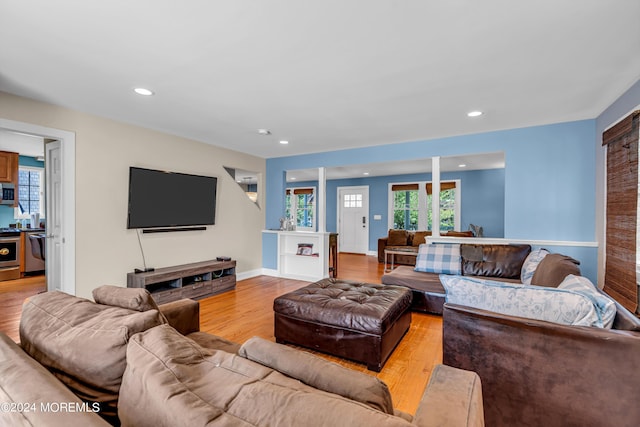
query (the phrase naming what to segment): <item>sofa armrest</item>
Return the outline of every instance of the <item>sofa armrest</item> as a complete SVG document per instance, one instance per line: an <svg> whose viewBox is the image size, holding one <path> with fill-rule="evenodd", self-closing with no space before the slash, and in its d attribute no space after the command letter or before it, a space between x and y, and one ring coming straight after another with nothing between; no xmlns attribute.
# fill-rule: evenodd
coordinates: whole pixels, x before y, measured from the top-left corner
<svg viewBox="0 0 640 427"><path fill-rule="evenodd" d="M199 315L199 302L189 299L182 299L164 304L159 306L160 311L165 317L170 325L183 335L186 335L200 330Z"/></svg>
<svg viewBox="0 0 640 427"><path fill-rule="evenodd" d="M629 405L628 396L637 395L637 388L640 383L640 357L632 357L640 353L640 332L613 330L582 326L569 326L501 314L447 303L443 312L443 364L477 372L482 381L485 419L488 425L543 425L547 427L573 425L635 425L640 417L640 405Z"/></svg>
<svg viewBox="0 0 640 427"><path fill-rule="evenodd" d="M13 406L7 406L5 410L0 410L0 426L49 426L56 427L80 425L84 426L109 427L109 424L93 411L100 403L86 403L88 410L84 411L46 410L51 404L56 405L61 402L80 407L84 403L71 390L43 366L23 351L21 347L0 331L0 404L14 404L19 406L12 411Z"/></svg>
<svg viewBox="0 0 640 427"><path fill-rule="evenodd" d="M429 383L426 388L413 421L414 425L425 427L447 426L452 427L477 427L484 426L482 391L480 378L475 372L459 369L444 365L437 365L431 375Z"/></svg>
<svg viewBox="0 0 640 427"><path fill-rule="evenodd" d="M378 262L380 263L384 263L385 259L384 251L387 245L388 240L388 236L384 236L386 237L379 238L378 241Z"/></svg>

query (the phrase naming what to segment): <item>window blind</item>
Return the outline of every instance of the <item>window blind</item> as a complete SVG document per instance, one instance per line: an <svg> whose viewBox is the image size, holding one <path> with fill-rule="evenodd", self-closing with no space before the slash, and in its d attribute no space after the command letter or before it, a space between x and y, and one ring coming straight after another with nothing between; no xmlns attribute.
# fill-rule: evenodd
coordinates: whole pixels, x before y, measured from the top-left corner
<svg viewBox="0 0 640 427"><path fill-rule="evenodd" d="M635 313L638 307L638 282L636 277L638 225L638 147L640 131L640 111L636 111L603 133L603 143L607 148L607 158L606 247L605 278L604 291L615 299L626 308Z"/></svg>

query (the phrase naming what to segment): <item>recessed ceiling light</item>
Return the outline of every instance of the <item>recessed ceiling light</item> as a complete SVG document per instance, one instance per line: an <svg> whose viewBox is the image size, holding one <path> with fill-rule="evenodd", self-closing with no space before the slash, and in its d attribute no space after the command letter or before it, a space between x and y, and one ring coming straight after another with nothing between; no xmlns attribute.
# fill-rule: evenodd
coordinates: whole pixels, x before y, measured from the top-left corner
<svg viewBox="0 0 640 427"><path fill-rule="evenodd" d="M363 175L369 175L369 172L364 172Z"/></svg>
<svg viewBox="0 0 640 427"><path fill-rule="evenodd" d="M148 89L144 88L134 88L134 90L137 94L145 96L150 96L154 94L154 92Z"/></svg>
<svg viewBox="0 0 640 427"><path fill-rule="evenodd" d="M466 164L459 164L458 167L463 168L467 166Z"/></svg>
<svg viewBox="0 0 640 427"><path fill-rule="evenodd" d="M284 140L280 140L279 143L285 145L289 143L289 141Z"/></svg>
<svg viewBox="0 0 640 427"><path fill-rule="evenodd" d="M471 117L477 117L482 115L484 113L481 111L472 111L466 114L468 115L466 116Z"/></svg>
<svg viewBox="0 0 640 427"><path fill-rule="evenodd" d="M291 177L290 180L295 180L298 178L294 177Z"/></svg>
<svg viewBox="0 0 640 427"><path fill-rule="evenodd" d="M267 129L258 129L258 134L263 135L269 135L272 133Z"/></svg>

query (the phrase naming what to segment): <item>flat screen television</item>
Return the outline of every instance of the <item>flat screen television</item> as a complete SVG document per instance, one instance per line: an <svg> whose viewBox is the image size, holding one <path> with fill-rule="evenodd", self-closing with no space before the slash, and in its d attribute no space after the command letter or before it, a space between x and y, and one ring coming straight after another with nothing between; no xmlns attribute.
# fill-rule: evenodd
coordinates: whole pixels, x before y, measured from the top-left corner
<svg viewBox="0 0 640 427"><path fill-rule="evenodd" d="M215 223L217 178L213 177L163 171L134 167L130 167L128 212L127 229L142 228L181 227L211 225Z"/></svg>

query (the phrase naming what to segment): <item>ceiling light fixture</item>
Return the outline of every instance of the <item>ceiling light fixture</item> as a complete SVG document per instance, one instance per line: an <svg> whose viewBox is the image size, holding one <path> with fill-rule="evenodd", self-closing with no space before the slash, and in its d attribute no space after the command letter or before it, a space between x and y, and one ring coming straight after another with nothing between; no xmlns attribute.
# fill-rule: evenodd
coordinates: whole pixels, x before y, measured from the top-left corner
<svg viewBox="0 0 640 427"><path fill-rule="evenodd" d="M466 164L459 164L458 167L463 168L467 166Z"/></svg>
<svg viewBox="0 0 640 427"><path fill-rule="evenodd" d="M263 135L269 135L272 133L267 129L258 129L258 134Z"/></svg>
<svg viewBox="0 0 640 427"><path fill-rule="evenodd" d="M154 92L148 89L137 87L139 88L134 88L134 92L135 92L140 95L146 96L150 96L154 94Z"/></svg>
<svg viewBox="0 0 640 427"><path fill-rule="evenodd" d="M484 113L481 111L472 111L466 114L468 115L466 116L471 117L477 117L482 115Z"/></svg>
<svg viewBox="0 0 640 427"><path fill-rule="evenodd" d="M363 172L363 175L368 176L369 174L369 172Z"/></svg>
<svg viewBox="0 0 640 427"><path fill-rule="evenodd" d="M280 140L279 143L285 145L289 143L289 141L284 140Z"/></svg>

